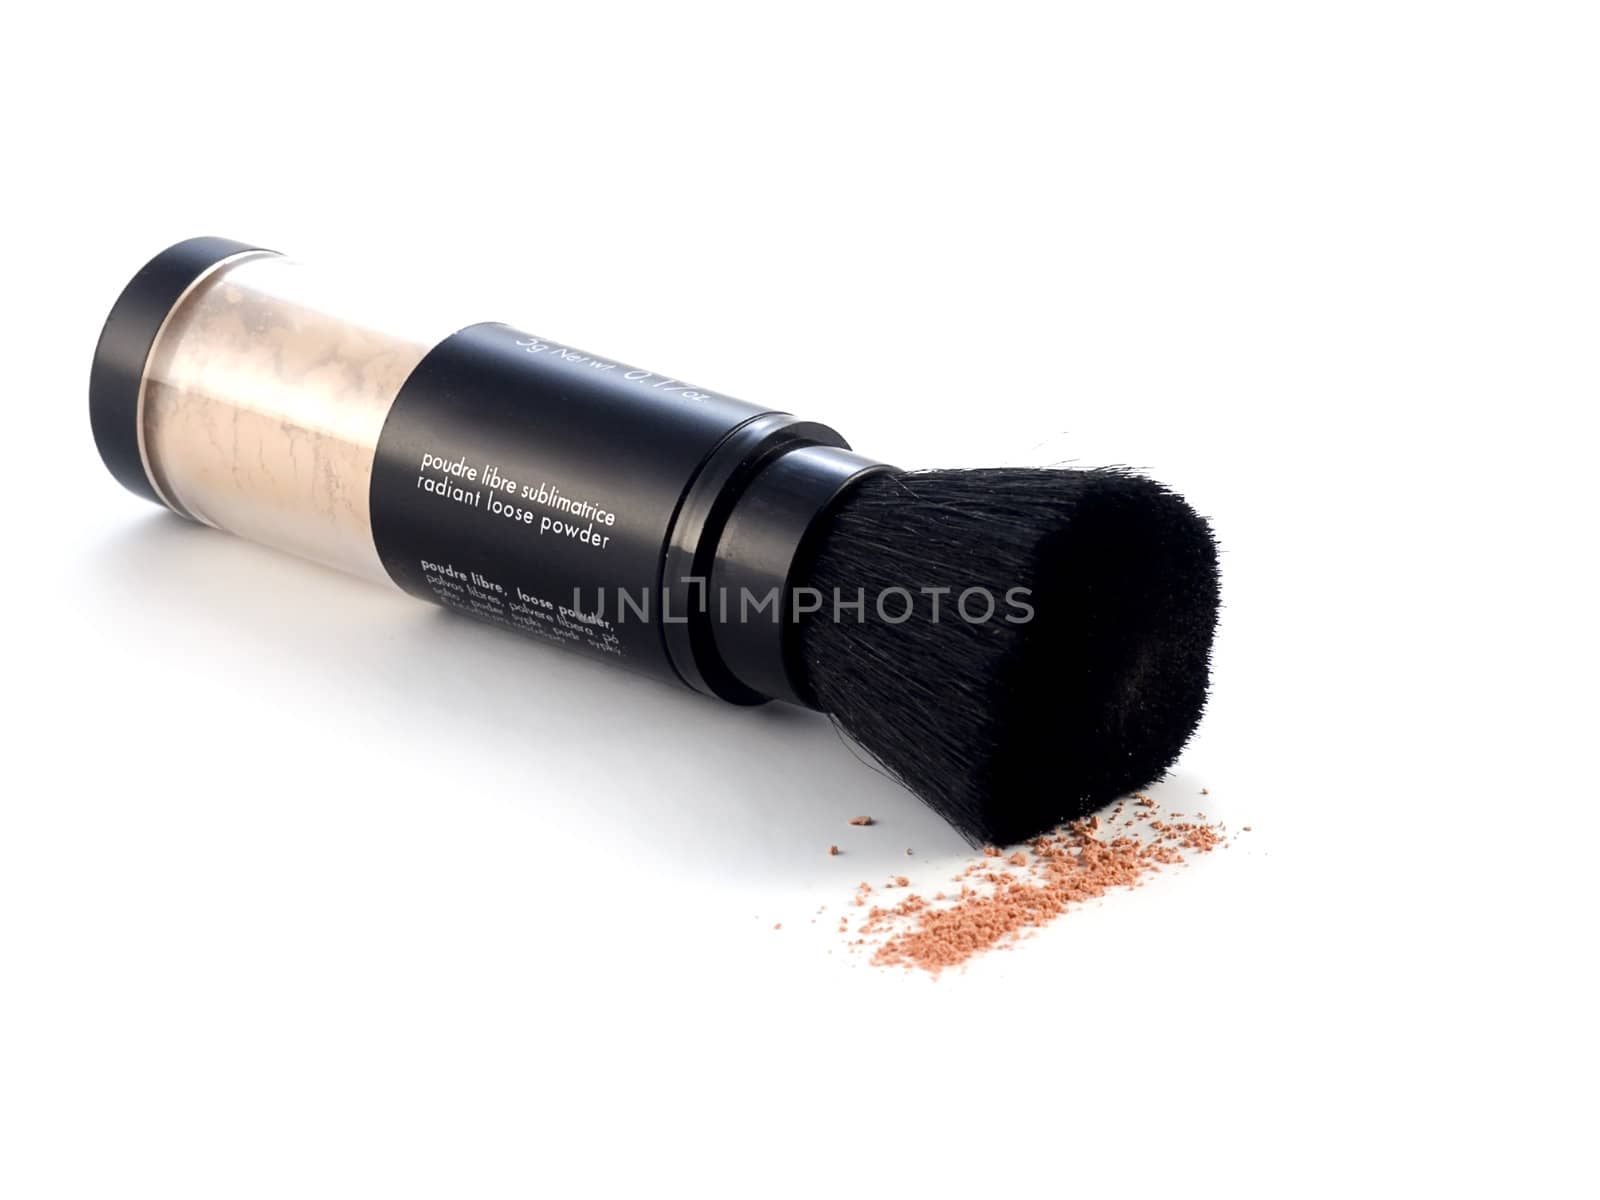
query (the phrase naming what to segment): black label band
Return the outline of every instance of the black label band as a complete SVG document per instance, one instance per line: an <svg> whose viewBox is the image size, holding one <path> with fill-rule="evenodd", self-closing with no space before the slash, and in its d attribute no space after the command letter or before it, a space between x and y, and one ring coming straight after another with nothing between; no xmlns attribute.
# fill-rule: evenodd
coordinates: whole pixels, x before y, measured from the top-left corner
<svg viewBox="0 0 1600 1200"><path fill-rule="evenodd" d="M451 336L427 355L402 388L383 427L373 471L370 500L374 544L386 570L400 587L417 596L552 642L671 678L681 678L664 646L663 623L684 620L663 589L663 563L680 504L698 470L729 433L769 410L531 336L499 324L483 324Z"/></svg>

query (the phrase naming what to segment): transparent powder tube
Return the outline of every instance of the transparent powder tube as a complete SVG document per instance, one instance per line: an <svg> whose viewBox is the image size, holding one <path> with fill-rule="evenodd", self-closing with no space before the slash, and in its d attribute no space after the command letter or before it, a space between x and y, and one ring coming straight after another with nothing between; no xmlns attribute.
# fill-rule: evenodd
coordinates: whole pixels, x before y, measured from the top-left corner
<svg viewBox="0 0 1600 1200"><path fill-rule="evenodd" d="M169 508L204 524L369 578L388 579L373 544L369 509L371 473L379 435L399 389L429 349L451 331L362 289L270 252L246 251L227 257L196 279L169 312L148 355L139 402L140 450L150 485Z"/></svg>
<svg viewBox="0 0 1600 1200"><path fill-rule="evenodd" d="M777 698L808 705L787 613L805 541L854 481L883 466L853 454L832 429L491 323L464 326L432 316L393 286L346 281L245 243L201 237L168 248L133 278L107 319L91 371L90 408L96 442L111 473L129 489L191 520L380 582L505 628L670 678L737 704ZM755 622L706 602L718 589L775 601Z"/></svg>

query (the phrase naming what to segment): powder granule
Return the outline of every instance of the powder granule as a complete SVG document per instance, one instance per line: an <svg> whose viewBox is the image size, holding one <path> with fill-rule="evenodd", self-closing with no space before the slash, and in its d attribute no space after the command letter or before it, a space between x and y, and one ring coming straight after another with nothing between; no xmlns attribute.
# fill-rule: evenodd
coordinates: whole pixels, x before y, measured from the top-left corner
<svg viewBox="0 0 1600 1200"><path fill-rule="evenodd" d="M867 815L860 815L849 818L848 823L853 826L871 826L874 822L872 817Z"/></svg>
<svg viewBox="0 0 1600 1200"><path fill-rule="evenodd" d="M1141 793L1134 795L1142 828L1133 834L1118 830L1102 836L1098 817L1084 818L1028 842L1034 858L1019 849L1004 860L1021 871L994 870L987 862L1002 853L990 845L954 879L962 884L959 895L949 900L941 890L931 902L914 893L893 906L874 905L857 927L853 946L875 946L871 960L875 965L920 968L936 975L945 968L960 965L979 952L1010 945L1082 902L1105 895L1110 889L1138 887L1146 875L1185 861L1183 850L1205 853L1228 843L1220 827L1197 821L1162 820L1154 812L1156 801ZM856 892L856 904L864 906L870 887L863 882ZM976 889L963 881L975 877L988 886ZM894 886L908 886L909 878L898 876ZM848 921L841 919L840 932L848 932Z"/></svg>

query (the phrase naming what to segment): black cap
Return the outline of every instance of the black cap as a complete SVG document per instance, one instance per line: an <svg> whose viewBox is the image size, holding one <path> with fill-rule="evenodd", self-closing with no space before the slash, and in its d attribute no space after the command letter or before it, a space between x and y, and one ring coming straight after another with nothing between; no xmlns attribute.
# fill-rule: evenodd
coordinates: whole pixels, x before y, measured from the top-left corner
<svg viewBox="0 0 1600 1200"><path fill-rule="evenodd" d="M99 453L113 477L136 494L155 503L163 503L145 472L139 444L138 409L140 392L147 360L158 334L174 305L200 276L225 259L260 248L217 237L198 237L175 244L148 262L123 290L106 320L94 356L89 389L91 427Z"/></svg>

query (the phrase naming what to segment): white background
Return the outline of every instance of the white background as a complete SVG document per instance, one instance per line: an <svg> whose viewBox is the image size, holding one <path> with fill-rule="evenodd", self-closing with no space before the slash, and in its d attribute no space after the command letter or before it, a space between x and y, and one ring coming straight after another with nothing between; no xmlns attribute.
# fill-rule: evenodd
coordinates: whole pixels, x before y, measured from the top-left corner
<svg viewBox="0 0 1600 1200"><path fill-rule="evenodd" d="M1586 4L869 5L25 6L8 14L0 79L4 141L3 779L0 804L0 1192L9 1197L1166 1194L1457 1193L1468 1186L1567 1196L1595 1188L1593 412L1600 380L1600 42ZM1068 916L1026 944L934 981L856 962L815 910L914 858L919 881L964 861L965 846L909 796L859 764L824 721L788 710L737 711L439 614L404 597L170 519L113 484L90 443L84 389L99 322L127 277L168 242L203 232L253 241L449 299L464 322L489 318L836 424L857 447L910 466L1128 462L1172 483L1214 520L1226 553L1212 711L1160 796L1255 831L1190 868Z"/></svg>

